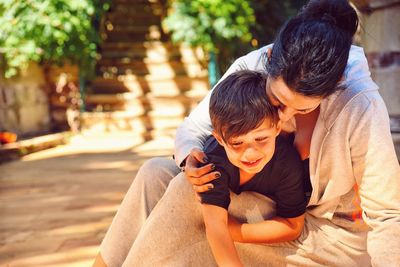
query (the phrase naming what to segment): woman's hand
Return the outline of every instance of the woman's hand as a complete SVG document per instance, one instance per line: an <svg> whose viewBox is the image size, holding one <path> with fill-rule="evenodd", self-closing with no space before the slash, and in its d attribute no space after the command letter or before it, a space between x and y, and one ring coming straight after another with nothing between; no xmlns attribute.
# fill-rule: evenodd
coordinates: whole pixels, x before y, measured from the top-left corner
<svg viewBox="0 0 400 267"><path fill-rule="evenodd" d="M197 167L202 163L204 164L208 163L208 159L205 153L199 149L194 148L186 159L186 163L184 169L185 174L190 183L193 185L193 188L196 193L201 193L213 188L213 185L209 182L215 179L220 177L220 173L215 171L215 165L212 163L210 163L201 167Z"/></svg>

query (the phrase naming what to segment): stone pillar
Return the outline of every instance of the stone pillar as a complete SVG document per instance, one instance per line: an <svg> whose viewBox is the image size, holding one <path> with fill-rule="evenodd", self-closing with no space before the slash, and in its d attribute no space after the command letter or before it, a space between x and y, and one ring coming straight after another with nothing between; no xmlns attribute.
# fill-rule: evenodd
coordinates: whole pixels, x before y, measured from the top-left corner
<svg viewBox="0 0 400 267"><path fill-rule="evenodd" d="M22 136L34 135L46 132L50 129L50 123L47 93L45 92L46 84L42 70L38 65L31 63L28 68L17 77L7 80L0 76L0 131L10 131Z"/></svg>
<svg viewBox="0 0 400 267"><path fill-rule="evenodd" d="M391 123L391 128L398 158L400 159L400 0L352 0L354 4L360 12L361 36L361 43L365 50L368 60L373 79L379 85L381 94L387 106L389 112Z"/></svg>

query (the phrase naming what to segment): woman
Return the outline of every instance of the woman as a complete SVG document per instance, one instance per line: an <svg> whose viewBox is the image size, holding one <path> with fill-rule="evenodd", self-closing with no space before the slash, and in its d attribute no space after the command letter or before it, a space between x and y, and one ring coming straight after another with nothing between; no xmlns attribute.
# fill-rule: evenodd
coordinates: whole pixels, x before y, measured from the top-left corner
<svg viewBox="0 0 400 267"><path fill-rule="evenodd" d="M280 119L295 130L294 144L309 170L312 192L308 206L304 231L299 240L271 245L248 244L247 229L254 227L262 228L262 221L257 223L249 222L248 213L266 214L268 209L256 194L243 194L232 198L232 208L229 212L237 218L230 220L230 230L241 258L246 266L276 266L287 265L316 266L398 266L400 261L400 169L391 139L387 110L371 78L362 49L350 45L358 23L356 11L344 0L312 0L297 16L289 20L282 29L273 45L262 48L236 60L224 76L241 69L266 70L270 76L266 90L271 102L280 109ZM191 187L198 192L207 190L209 181L217 178L211 163L201 168L196 167L198 162L207 162L205 155L201 150L205 137L210 134L210 123L208 113L209 94L182 124L177 132L175 157L176 163L185 165L185 172L176 176L180 170L168 160L154 159L146 163L141 169L126 196L103 242L97 263L103 263L103 257L108 266L210 266L215 265L201 225L193 227L200 216Z"/></svg>

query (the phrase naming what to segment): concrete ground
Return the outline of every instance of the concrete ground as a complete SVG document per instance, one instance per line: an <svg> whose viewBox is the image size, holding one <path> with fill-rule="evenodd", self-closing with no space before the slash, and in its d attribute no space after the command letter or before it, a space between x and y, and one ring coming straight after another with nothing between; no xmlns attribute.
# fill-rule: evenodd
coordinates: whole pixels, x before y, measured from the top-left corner
<svg viewBox="0 0 400 267"><path fill-rule="evenodd" d="M92 131L72 138L69 144L27 155L20 160L0 164L0 267L35 266L45 267L50 266L64 267L91 266L99 245L109 225L138 169L146 159L156 156L172 156L173 137L164 137L146 142L140 137L129 132L97 133ZM400 136L396 134L395 143L400 145Z"/></svg>
<svg viewBox="0 0 400 267"><path fill-rule="evenodd" d="M19 160L0 165L0 266L56 266L60 267L91 266L99 245L123 197L141 164L147 159L156 156L168 156L172 155L173 138L165 137L146 142L129 132L119 132L110 134L96 134L92 133L73 137L69 144L31 154Z"/></svg>

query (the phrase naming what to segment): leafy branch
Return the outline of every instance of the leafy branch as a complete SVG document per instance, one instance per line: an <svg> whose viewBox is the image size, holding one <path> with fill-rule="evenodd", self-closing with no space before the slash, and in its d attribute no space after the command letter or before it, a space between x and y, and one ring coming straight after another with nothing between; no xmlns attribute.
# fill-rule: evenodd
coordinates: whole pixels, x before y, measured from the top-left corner
<svg viewBox="0 0 400 267"><path fill-rule="evenodd" d="M22 0L18 1L12 0L0 0L0 53L4 54L5 68L5 77L9 78L18 74L18 71L25 69L30 61L37 62L41 64L62 64L66 62L78 65L83 73L90 74L93 70L95 61L97 57L97 47L101 40L97 27L102 14L110 7L110 0Z"/></svg>

